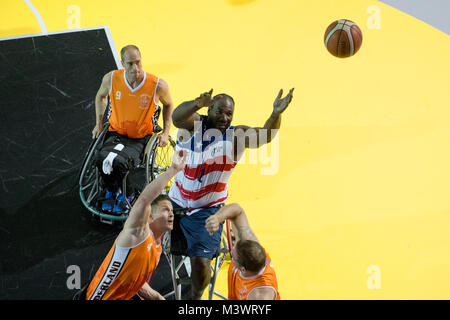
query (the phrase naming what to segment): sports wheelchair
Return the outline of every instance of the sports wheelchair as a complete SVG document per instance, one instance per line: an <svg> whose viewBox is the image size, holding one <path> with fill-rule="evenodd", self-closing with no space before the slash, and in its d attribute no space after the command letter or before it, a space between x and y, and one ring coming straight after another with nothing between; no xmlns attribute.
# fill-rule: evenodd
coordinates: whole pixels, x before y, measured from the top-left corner
<svg viewBox="0 0 450 320"><path fill-rule="evenodd" d="M175 217L173 230L164 234L162 251L169 265L171 274L173 290L163 295L166 299L174 295L175 300L182 300L182 285L191 285L191 271L190 258L186 255L187 243L180 226L179 222L184 213L174 212ZM226 259L230 259L233 246L235 242L235 238L229 221L227 220L222 232L221 241L213 258L210 265L211 276L208 288L208 300L212 300L215 296L227 301L227 297L214 290L219 271ZM184 266L187 277L182 275L181 268Z"/></svg>
<svg viewBox="0 0 450 320"><path fill-rule="evenodd" d="M100 203L105 192L98 167L95 160L95 154L103 144L110 124L106 121L103 132L92 142L85 156L79 175L79 190L80 198L84 206L91 212L93 216L98 216L101 222L112 225L115 221L124 223L128 216L130 209L139 195L148 183L166 171L171 165L173 152L176 145L175 141L169 136L169 142L167 146L163 147L159 146L157 139L158 133L162 131L161 127L157 126L154 133L148 140L142 154L142 160L127 172L121 183L121 189L128 209L119 214L103 211ZM173 181L173 178L162 192L167 194ZM127 194L131 194L131 189L133 190L134 196L132 200L128 200Z"/></svg>

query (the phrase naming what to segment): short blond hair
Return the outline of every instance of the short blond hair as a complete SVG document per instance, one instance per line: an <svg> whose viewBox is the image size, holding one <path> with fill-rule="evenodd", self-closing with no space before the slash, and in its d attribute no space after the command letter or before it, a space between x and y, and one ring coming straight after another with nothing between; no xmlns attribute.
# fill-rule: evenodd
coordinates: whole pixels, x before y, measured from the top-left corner
<svg viewBox="0 0 450 320"><path fill-rule="evenodd" d="M266 261L266 253L264 248L257 241L249 240L239 240L236 244L235 248L236 248L238 255L237 262L247 270L251 272L257 272L261 270L264 266Z"/></svg>

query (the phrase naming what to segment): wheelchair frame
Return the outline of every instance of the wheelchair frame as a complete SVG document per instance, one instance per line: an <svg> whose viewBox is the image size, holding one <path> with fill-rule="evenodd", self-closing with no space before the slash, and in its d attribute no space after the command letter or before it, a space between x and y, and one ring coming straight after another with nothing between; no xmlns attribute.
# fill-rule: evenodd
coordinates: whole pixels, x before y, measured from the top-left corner
<svg viewBox="0 0 450 320"><path fill-rule="evenodd" d="M184 265L186 269L189 279L191 271L189 256L181 255L181 261L177 264L175 259L177 255L171 253L170 247L171 235L169 231L164 235L163 242L163 253L165 256L169 265L171 273L173 289L172 291L164 295L164 298L175 296L175 300L181 300L182 284L190 283L190 278L187 282L182 279L179 274L180 268ZM224 300L228 298L215 290L215 285L218 273L224 262L228 254L231 256L231 252L233 247L233 239L231 227L229 220L226 220L226 228L223 229L220 245L212 261L214 261L214 266L210 263L211 277L208 286L208 299L212 300L214 295Z"/></svg>
<svg viewBox="0 0 450 320"><path fill-rule="evenodd" d="M115 221L124 222L128 216L128 212L117 215L105 213L99 210L91 203L97 199L101 190L99 185L100 179L100 173L93 159L99 143L103 143L104 139L109 127L109 123L106 123L103 130L97 138L91 144L85 157L79 176L79 190L80 198L84 206L94 215L99 217L101 222L112 225ZM141 163L134 168L135 169L145 166L146 184L150 183L154 179L165 171L169 167L163 167L157 164L158 150L159 146L157 142L158 133L155 132L146 145L144 149L144 155ZM126 193L127 185L128 172L122 180L122 188L125 199L131 209L131 204L128 202ZM169 145L164 148L171 147L174 149L176 144L169 135ZM164 189L167 193L170 184ZM171 161L172 153L168 160Z"/></svg>

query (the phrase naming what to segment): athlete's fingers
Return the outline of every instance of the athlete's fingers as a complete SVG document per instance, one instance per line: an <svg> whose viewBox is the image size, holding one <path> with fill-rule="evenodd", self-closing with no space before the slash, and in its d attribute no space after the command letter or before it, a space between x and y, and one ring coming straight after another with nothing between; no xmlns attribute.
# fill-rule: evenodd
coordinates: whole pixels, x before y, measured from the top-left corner
<svg viewBox="0 0 450 320"><path fill-rule="evenodd" d="M283 89L280 89L278 96L277 95L276 100L279 100L281 97L283 93Z"/></svg>
<svg viewBox="0 0 450 320"><path fill-rule="evenodd" d="M292 100L294 88L291 88L288 94L289 98L289 102Z"/></svg>

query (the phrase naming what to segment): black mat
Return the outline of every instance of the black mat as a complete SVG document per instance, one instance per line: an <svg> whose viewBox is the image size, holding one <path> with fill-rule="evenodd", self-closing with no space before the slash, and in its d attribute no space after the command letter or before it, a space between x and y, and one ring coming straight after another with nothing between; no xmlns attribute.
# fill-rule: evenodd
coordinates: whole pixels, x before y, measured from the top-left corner
<svg viewBox="0 0 450 320"><path fill-rule="evenodd" d="M83 159L91 140L91 132L95 124L95 109L94 100L103 75L117 67L105 29L101 29L28 37L0 41L0 138L1 142L0 173L0 299L71 299L76 290L68 289L67 280L72 273L67 273L71 265L79 266L81 273L81 283L85 282L94 274L109 250L122 226L109 226L96 222L81 203L78 193L78 175ZM152 285L156 290L170 290L171 281L167 265L163 256Z"/></svg>

